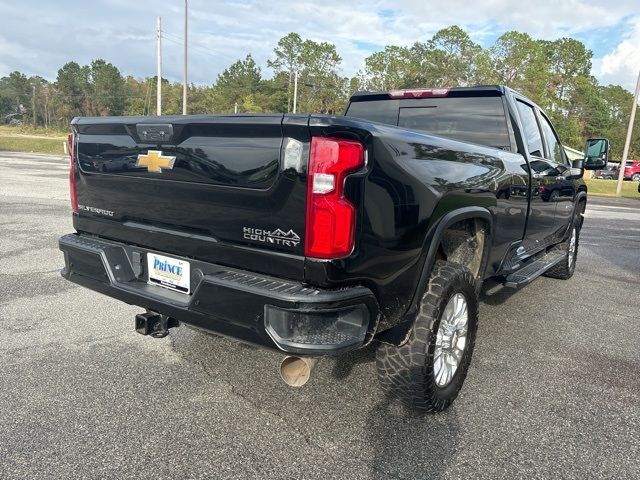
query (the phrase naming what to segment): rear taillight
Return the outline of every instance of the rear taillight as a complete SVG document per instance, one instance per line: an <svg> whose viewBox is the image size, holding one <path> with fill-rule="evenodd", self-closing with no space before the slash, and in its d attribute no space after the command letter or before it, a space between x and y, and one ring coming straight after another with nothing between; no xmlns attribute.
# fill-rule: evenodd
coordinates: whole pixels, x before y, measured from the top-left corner
<svg viewBox="0 0 640 480"><path fill-rule="evenodd" d="M388 92L389 98L419 98L440 97L444 97L448 95L450 89L444 88L438 89L410 89L392 90Z"/></svg>
<svg viewBox="0 0 640 480"><path fill-rule="evenodd" d="M356 214L355 206L344 196L344 183L346 175L364 166L364 146L356 141L335 138L313 137L311 143L308 173L305 255L312 258L330 259L344 257L352 252L354 245Z"/></svg>
<svg viewBox="0 0 640 480"><path fill-rule="evenodd" d="M68 135L67 143L70 160L69 182L70 192L70 199L72 211L77 214L78 210L78 205L76 185L75 164L74 135L73 133Z"/></svg>

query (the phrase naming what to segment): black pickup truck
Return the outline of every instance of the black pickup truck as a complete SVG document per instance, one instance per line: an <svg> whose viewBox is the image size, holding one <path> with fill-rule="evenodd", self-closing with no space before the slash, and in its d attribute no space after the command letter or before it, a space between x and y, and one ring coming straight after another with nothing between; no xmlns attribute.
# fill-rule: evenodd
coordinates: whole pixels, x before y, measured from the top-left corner
<svg viewBox="0 0 640 480"><path fill-rule="evenodd" d="M354 94L343 116L307 115L244 115L76 118L72 121L70 187L75 232L58 240L65 257L64 278L146 310L134 319L137 332L161 338L179 323L287 353L281 373L290 385L304 384L316 359L375 344L381 387L417 410L443 410L455 399L465 378L472 354L478 321L478 299L483 280L493 276L509 288L520 288L541 275L568 280L574 271L587 196L583 169L604 169L608 158L608 141L595 138L590 145L602 155L571 164L547 116L535 104L516 92L496 85L469 88L419 89Z"/></svg>

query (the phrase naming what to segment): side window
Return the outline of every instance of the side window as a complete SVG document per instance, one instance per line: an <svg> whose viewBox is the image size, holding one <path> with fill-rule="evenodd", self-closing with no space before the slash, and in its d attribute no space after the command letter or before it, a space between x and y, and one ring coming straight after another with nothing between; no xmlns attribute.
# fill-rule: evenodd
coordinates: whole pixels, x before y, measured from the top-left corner
<svg viewBox="0 0 640 480"><path fill-rule="evenodd" d="M542 115L540 115L541 122L546 144L548 148L548 157L546 157L555 163L560 164L564 164L564 158L562 152L562 146L560 142L554 132L548 120Z"/></svg>
<svg viewBox="0 0 640 480"><path fill-rule="evenodd" d="M522 102L517 101L517 106L523 126L525 141L530 155L538 157L543 157L543 148L541 135L534 111L532 107Z"/></svg>

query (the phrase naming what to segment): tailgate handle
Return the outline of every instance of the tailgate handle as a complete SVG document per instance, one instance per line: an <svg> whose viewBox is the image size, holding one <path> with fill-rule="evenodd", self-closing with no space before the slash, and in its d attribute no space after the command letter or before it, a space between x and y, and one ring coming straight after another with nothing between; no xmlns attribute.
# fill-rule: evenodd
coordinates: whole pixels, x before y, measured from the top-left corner
<svg viewBox="0 0 640 480"><path fill-rule="evenodd" d="M172 124L136 124L137 133L141 141L147 143L170 143L173 138L173 128Z"/></svg>

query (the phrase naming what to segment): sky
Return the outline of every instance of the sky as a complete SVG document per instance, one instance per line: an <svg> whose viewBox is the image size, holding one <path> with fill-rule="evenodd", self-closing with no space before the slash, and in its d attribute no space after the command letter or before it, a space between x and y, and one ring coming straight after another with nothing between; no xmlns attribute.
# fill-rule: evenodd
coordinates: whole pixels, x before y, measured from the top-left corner
<svg viewBox="0 0 640 480"><path fill-rule="evenodd" d="M267 63L279 38L292 31L298 32L303 38L334 43L343 59L341 74L351 76L363 67L365 57L389 44L404 45L427 40L439 29L455 24L464 28L476 42L487 47L501 34L510 30L523 31L538 39L554 39L566 36L581 40L594 52L593 73L602 84L619 84L633 91L640 66L640 0L541 0L526 2L519 0L447 0L435 2L430 0L311 0L291 1L279 0L221 1L189 0L189 81L198 84L212 84L221 71L250 52L267 77L271 75ZM161 15L163 26L163 76L173 81L182 80L183 0L110 0L70 1L0 0L0 77L14 70L54 80L61 65L71 60L85 65L95 58L102 58L118 67L123 74L141 77L156 75L155 40L156 17Z"/></svg>

